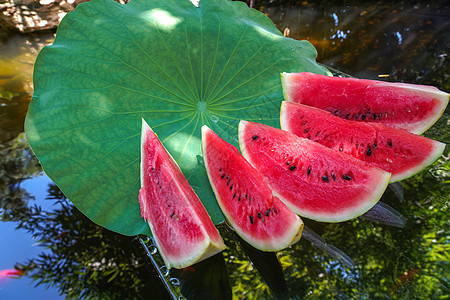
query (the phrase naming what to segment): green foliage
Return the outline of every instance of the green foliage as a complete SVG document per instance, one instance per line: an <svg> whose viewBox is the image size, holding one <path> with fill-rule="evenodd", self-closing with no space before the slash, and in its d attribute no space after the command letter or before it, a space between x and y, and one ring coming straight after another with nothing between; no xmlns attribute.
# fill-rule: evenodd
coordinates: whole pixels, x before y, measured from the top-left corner
<svg viewBox="0 0 450 300"><path fill-rule="evenodd" d="M32 204L28 203L33 199L27 192L20 187L21 182L41 172L41 168L38 162L32 153L26 140L23 133L7 143L0 143L0 221L16 221L27 217L28 206Z"/></svg>

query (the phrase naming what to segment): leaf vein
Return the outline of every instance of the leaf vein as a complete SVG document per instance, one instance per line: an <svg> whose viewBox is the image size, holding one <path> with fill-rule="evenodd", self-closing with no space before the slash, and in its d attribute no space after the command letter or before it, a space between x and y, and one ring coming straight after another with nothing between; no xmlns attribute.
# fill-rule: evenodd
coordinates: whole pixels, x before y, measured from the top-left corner
<svg viewBox="0 0 450 300"><path fill-rule="evenodd" d="M227 69L230 62L242 40L248 29L248 27L245 27L245 29L242 34L240 38L236 44L225 65L222 71L213 88L211 92L207 97L204 102L208 102L211 96L217 87L224 74Z"/></svg>
<svg viewBox="0 0 450 300"><path fill-rule="evenodd" d="M255 79L268 70L277 64L281 61L282 61L282 58L279 59L264 69L252 77L238 85L234 88L219 98L212 102L212 103L216 103L230 94L241 87L245 85L249 82ZM279 86L282 84L278 85Z"/></svg>
<svg viewBox="0 0 450 300"><path fill-rule="evenodd" d="M213 99L219 95L237 76L253 59L265 45L265 41L246 62L242 66L234 75L230 77L230 78L221 89L217 92L215 94L212 98ZM223 98L222 96L221 98L214 100L216 101L212 101L208 104L213 104Z"/></svg>

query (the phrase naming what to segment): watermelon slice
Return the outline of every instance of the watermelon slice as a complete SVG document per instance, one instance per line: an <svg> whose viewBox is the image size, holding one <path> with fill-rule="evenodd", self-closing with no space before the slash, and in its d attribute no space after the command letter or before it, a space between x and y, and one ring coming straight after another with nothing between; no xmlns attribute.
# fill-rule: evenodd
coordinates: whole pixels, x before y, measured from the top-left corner
<svg viewBox="0 0 450 300"><path fill-rule="evenodd" d="M308 138L325 146L347 154L376 166L391 173L391 182L402 180L415 174L431 164L441 156L445 148L445 144L403 130L399 130L379 123L370 123L347 120L334 116L327 111L296 103L283 101L280 114L281 128L304 138Z"/></svg>
<svg viewBox="0 0 450 300"><path fill-rule="evenodd" d="M315 107L326 110L339 117L346 119L369 122L375 122L414 133L419 134L423 133L437 121L445 109L449 101L449 94L430 86L386 82L373 80L326 76L305 72L300 73L281 73L281 79L285 100Z"/></svg>
<svg viewBox="0 0 450 300"><path fill-rule="evenodd" d="M299 137L289 132L262 124L245 121L241 121L239 125L239 144L244 157L265 176L273 192L295 212L302 216L319 221L328 222L338 222L352 219L365 213L377 203L389 183L390 173L350 156L331 149L307 139Z"/></svg>
<svg viewBox="0 0 450 300"><path fill-rule="evenodd" d="M139 194L139 200L142 216L148 223L162 257L167 267L183 268L207 258L225 249L224 243L202 203L191 187L178 166L159 140L156 135L144 120L142 120L141 153L141 188Z"/></svg>
<svg viewBox="0 0 450 300"><path fill-rule="evenodd" d="M229 223L241 237L255 248L265 251L277 251L283 249L296 242L300 239L303 226L303 221L273 194L261 174L248 163L235 147L226 142L206 126L202 126L202 149L208 177L220 207Z"/></svg>

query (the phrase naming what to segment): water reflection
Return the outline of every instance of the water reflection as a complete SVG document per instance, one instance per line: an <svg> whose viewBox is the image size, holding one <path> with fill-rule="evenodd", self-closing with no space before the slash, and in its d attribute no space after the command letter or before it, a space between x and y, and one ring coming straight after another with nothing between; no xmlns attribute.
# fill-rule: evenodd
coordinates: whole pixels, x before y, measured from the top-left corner
<svg viewBox="0 0 450 300"><path fill-rule="evenodd" d="M0 136L0 142L4 142L16 137L20 133L24 131L23 124L33 89L32 76L34 61L40 49L46 44L50 43L53 39L53 35L46 34L41 36L25 36L15 35L2 44L0 44Z"/></svg>
<svg viewBox="0 0 450 300"><path fill-rule="evenodd" d="M153 269L149 267L148 259L143 250L134 238L116 234L94 224L81 213L64 197L56 186L52 183L49 187L47 198L59 204L60 208L53 210L42 210L38 207L32 206L26 212L22 211L22 215L17 222L19 228L27 231L37 239L46 252L42 252L39 256L17 264L17 268L40 284L48 286L56 286L65 297L77 299L86 298L117 299L126 299L143 298L151 293L157 299L166 299L167 295Z"/></svg>
<svg viewBox="0 0 450 300"><path fill-rule="evenodd" d="M263 1L255 3L257 7L266 13L276 24L279 29L290 37L297 39L306 39L316 46L319 56L318 60L329 66L336 67L342 71L357 77L374 79L381 75L388 75L389 79L395 81L415 82L438 86L443 90L449 91L448 68L448 30L450 23L448 16L448 7L441 1L409 4L402 1L398 2L386 1L371 2L343 1L328 1L324 2L304 1L302 5L292 4L288 1ZM271 5L275 2L279 5Z"/></svg>
<svg viewBox="0 0 450 300"><path fill-rule="evenodd" d="M450 205L449 191L450 165L447 147L443 158L427 170L403 182L402 202L392 188L386 192L382 200L406 217L406 225L402 228L378 224L363 218L337 224L327 224L304 220L308 227L319 234L329 243L345 252L354 262L354 267L347 266L303 239L297 244L276 254L260 252L244 243L226 228L220 228L228 248L223 254L191 269L170 272L173 278L179 279L180 293L187 297L209 289L227 299L232 294L239 298L315 299L327 294L332 298L438 298L450 294L450 285L448 281L450 254L448 213ZM55 185L49 185L47 199L60 205L55 209L41 209L23 187L23 181L40 173L40 167L30 150L23 135L23 121L32 89L31 75L33 61L38 50L52 36L41 38L13 38L0 48L0 210L2 221L14 221L17 227L28 232L39 240L42 246L49 249L37 257L17 263L19 270L44 286L56 286L65 297L122 299L147 298L163 299L169 297L144 250L136 239L119 235L95 225L68 202ZM423 4L409 5L401 2L387 5L382 2L355 5L351 2L319 4L305 2L302 6L272 5L277 1L255 2L276 22L281 31L292 37L310 40L318 49L320 61L356 76L391 80L434 85L449 92L448 67L448 15L438 7ZM450 143L449 112L448 108L442 119L425 134L429 137Z"/></svg>

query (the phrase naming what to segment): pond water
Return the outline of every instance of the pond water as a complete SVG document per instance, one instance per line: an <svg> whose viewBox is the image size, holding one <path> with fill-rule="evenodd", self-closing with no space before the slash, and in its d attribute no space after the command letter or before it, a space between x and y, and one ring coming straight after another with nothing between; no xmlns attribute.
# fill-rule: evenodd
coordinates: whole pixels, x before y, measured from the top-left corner
<svg viewBox="0 0 450 300"><path fill-rule="evenodd" d="M32 70L35 57L44 44L52 43L53 35L13 35L0 45L0 220L0 258L0 270L19 268L25 275L19 279L0 279L0 299L24 299L34 294L49 299L68 297L78 298L129 299L152 295L152 299L167 298L178 295L216 298L273 298L312 299L326 295L339 299L395 298L424 299L450 296L449 190L450 168L448 147L439 161L423 172L387 190L382 200L403 215L406 221L403 228L381 224L362 218L338 224L326 224L305 220L307 227L326 239L326 243L311 233L295 245L276 254L260 252L247 245L225 226L218 226L228 246L226 251L188 270L167 272L163 269L154 268L148 254L153 253L151 241L119 235L97 226L77 210L42 172L23 135L23 123L32 92ZM318 61L336 70L356 77L432 85L449 92L450 88L448 56L449 52L450 7L442 3L371 2L334 1L323 4L306 1L295 3L287 1L254 1L256 8L266 13L287 37L310 40L318 52ZM448 144L450 140L450 112L448 107L443 116L425 135ZM161 261L156 253L153 263L161 268Z"/></svg>

